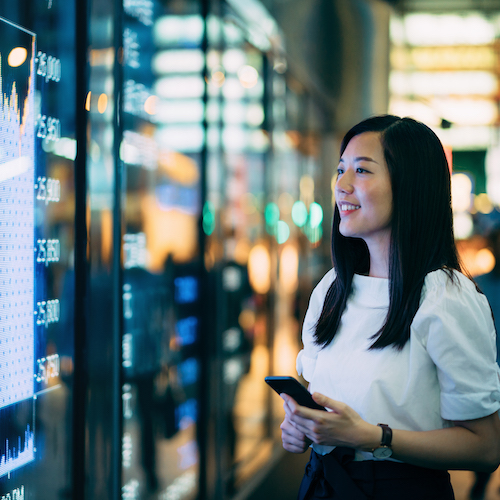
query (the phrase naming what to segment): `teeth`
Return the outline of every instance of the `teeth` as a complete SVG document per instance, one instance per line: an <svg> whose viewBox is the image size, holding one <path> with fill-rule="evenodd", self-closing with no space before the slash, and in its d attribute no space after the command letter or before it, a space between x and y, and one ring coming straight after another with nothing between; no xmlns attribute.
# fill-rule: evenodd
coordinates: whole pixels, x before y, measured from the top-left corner
<svg viewBox="0 0 500 500"><path fill-rule="evenodd" d="M342 204L341 206L341 210L345 211L348 210L355 210L360 208L360 206L354 205L350 205Z"/></svg>

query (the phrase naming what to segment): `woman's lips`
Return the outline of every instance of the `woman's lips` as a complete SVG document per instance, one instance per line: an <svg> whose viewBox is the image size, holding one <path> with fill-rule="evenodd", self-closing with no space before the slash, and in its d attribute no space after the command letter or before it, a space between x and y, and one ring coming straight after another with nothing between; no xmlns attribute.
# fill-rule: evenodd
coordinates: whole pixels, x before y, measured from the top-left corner
<svg viewBox="0 0 500 500"><path fill-rule="evenodd" d="M343 202L338 204L339 210L342 215L348 215L361 208L360 205L358 205L350 203Z"/></svg>

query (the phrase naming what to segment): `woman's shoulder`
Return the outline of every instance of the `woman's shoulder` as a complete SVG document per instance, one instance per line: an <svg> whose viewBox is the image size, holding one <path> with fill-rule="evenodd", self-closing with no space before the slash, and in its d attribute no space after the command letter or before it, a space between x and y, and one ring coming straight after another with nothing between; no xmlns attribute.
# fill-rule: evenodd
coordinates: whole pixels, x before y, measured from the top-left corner
<svg viewBox="0 0 500 500"><path fill-rule="evenodd" d="M454 269L441 268L427 274L425 278L424 284L427 289L444 288L449 288L453 289L453 287L460 288L465 287L466 290L472 290L476 291L476 287L473 281L461 272Z"/></svg>
<svg viewBox="0 0 500 500"><path fill-rule="evenodd" d="M318 301L322 303L331 285L335 279L336 275L334 267L326 273L316 285L313 290L311 296L311 301Z"/></svg>
<svg viewBox="0 0 500 500"><path fill-rule="evenodd" d="M319 293L326 294L331 285L335 279L336 277L336 273L334 268L331 268L322 278L315 287L314 291Z"/></svg>
<svg viewBox="0 0 500 500"><path fill-rule="evenodd" d="M427 274L422 291L420 305L412 324L413 333L420 332L422 338L427 339L431 331L439 332L439 335L431 335L432 339L441 338L448 338L445 333L449 331L454 335L456 340L461 336L460 332L467 336L470 331L484 331L488 337L493 328L491 313L487 299L482 293L478 291L474 282L461 272L454 270L440 269ZM431 328L432 324L436 325L435 329Z"/></svg>
<svg viewBox="0 0 500 500"><path fill-rule="evenodd" d="M439 269L429 273L425 278L422 296L422 300L431 301L436 306L444 300L452 299L459 303L464 303L465 307L473 302L482 301L484 297L478 290L475 283L468 277L461 272L453 269Z"/></svg>
<svg viewBox="0 0 500 500"><path fill-rule="evenodd" d="M333 281L334 281L336 277L336 273L335 268L331 268L323 277L320 281L317 286L330 286Z"/></svg>

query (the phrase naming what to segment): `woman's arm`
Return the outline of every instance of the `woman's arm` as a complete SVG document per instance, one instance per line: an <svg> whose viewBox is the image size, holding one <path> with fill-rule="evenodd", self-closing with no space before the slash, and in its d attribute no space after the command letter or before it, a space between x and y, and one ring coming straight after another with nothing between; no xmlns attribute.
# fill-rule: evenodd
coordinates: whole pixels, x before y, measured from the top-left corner
<svg viewBox="0 0 500 500"><path fill-rule="evenodd" d="M497 412L486 417L474 420L456 422L454 427L431 431L421 432L397 430L393 432L393 457L400 460L417 465L434 468L459 469L493 472L498 466L500 462L500 422Z"/></svg>
<svg viewBox="0 0 500 500"><path fill-rule="evenodd" d="M456 422L454 427L430 431L409 431L394 429L392 442L393 458L415 465L438 469L464 469L491 472L497 468L500 462L500 422L498 413L476 420ZM317 444L336 446L347 446L369 452L380 445L382 432L381 428L365 421L351 408L344 403L336 402L316 392L313 396L316 402L334 411L328 413L312 410L298 405L288 396L282 395L290 410L289 419L297 431L302 433Z"/></svg>

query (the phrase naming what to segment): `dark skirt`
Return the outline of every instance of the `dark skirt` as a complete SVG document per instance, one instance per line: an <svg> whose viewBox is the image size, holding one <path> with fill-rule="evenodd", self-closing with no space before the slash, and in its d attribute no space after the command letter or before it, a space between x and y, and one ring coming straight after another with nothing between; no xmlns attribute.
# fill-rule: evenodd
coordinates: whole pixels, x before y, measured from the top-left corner
<svg viewBox="0 0 500 500"><path fill-rule="evenodd" d="M299 491L298 500L315 500L319 499L346 500L454 500L454 493L450 481L450 477L447 471L430 469L392 461L375 461L371 460L354 462L354 449L337 447L330 454L322 456L312 451Z"/></svg>

